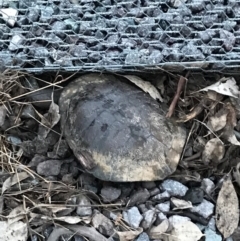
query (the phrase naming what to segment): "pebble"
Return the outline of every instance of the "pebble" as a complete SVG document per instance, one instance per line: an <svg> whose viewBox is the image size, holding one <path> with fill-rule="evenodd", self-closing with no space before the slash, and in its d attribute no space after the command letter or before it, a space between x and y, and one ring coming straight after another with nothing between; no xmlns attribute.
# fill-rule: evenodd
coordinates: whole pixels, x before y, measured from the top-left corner
<svg viewBox="0 0 240 241"><path fill-rule="evenodd" d="M30 21L33 22L38 22L38 21L40 17L41 12L40 9L36 8L29 8L27 16Z"/></svg>
<svg viewBox="0 0 240 241"><path fill-rule="evenodd" d="M222 29L219 30L220 36L220 38L223 39L223 43L226 51L228 51L232 50L232 49L234 46L236 39L236 38L233 33L230 32Z"/></svg>
<svg viewBox="0 0 240 241"><path fill-rule="evenodd" d="M77 208L76 213L81 217L87 216L91 216L92 215L92 211L91 204L87 197L83 195L79 195L77 199L77 205L80 205Z"/></svg>
<svg viewBox="0 0 240 241"><path fill-rule="evenodd" d="M134 206L136 204L144 203L149 199L150 195L149 191L145 188L146 189L141 189L137 191L134 192L130 197L129 204L130 206Z"/></svg>
<svg viewBox="0 0 240 241"><path fill-rule="evenodd" d="M137 239L134 240L138 241L150 241L149 237L147 233L144 232L140 234Z"/></svg>
<svg viewBox="0 0 240 241"><path fill-rule="evenodd" d="M25 119L29 119L34 118L36 119L36 113L32 105L31 104L29 105L25 105L22 110L21 117L21 118Z"/></svg>
<svg viewBox="0 0 240 241"><path fill-rule="evenodd" d="M140 224L143 219L143 217L140 213L137 207L133 207L128 210L123 212L123 218L132 228L136 228L136 229L138 228Z"/></svg>
<svg viewBox="0 0 240 241"><path fill-rule="evenodd" d="M214 210L214 205L210 202L205 199L203 199L203 202L201 204L193 206L190 210L192 212L197 213L203 217L207 219L208 218L213 214Z"/></svg>
<svg viewBox="0 0 240 241"><path fill-rule="evenodd" d="M16 21L17 21L18 11L17 9L11 8L2 9L4 8L0 9L0 13L1 13L3 19L12 27L14 26Z"/></svg>
<svg viewBox="0 0 240 241"><path fill-rule="evenodd" d="M70 29L74 31L76 34L79 30L79 25L76 23L77 22L72 19L66 19L65 21L64 19L65 26L66 24L66 29Z"/></svg>
<svg viewBox="0 0 240 241"><path fill-rule="evenodd" d="M188 189L186 186L179 182L171 179L169 179L165 180L161 185L160 183L160 189L162 189L164 191L168 191L168 193L172 196L178 196L183 197L186 193Z"/></svg>
<svg viewBox="0 0 240 241"><path fill-rule="evenodd" d="M11 143L11 144L15 146L19 146L22 142L22 141L19 137L11 135L10 135L8 136L7 137L7 141Z"/></svg>
<svg viewBox="0 0 240 241"><path fill-rule="evenodd" d="M62 162L58 160L47 160L38 164L37 168L37 172L39 175L48 176L55 176L59 175L61 168Z"/></svg>
<svg viewBox="0 0 240 241"><path fill-rule="evenodd" d="M41 12L40 21L45 22L49 21L51 19L54 12L54 9L52 7L48 6L47 6L43 8L42 7Z"/></svg>
<svg viewBox="0 0 240 241"><path fill-rule="evenodd" d="M216 231L216 224L215 217L213 217L209 220L208 227L209 228L214 231Z"/></svg>
<svg viewBox="0 0 240 241"><path fill-rule="evenodd" d="M143 213L143 219L141 225L142 226L144 230L146 230L155 222L156 218L156 212L153 210L149 210Z"/></svg>
<svg viewBox="0 0 240 241"><path fill-rule="evenodd" d="M189 189L184 197L184 200L190 201L193 205L196 205L202 203L204 194L203 190L200 188L192 188L190 189Z"/></svg>
<svg viewBox="0 0 240 241"><path fill-rule="evenodd" d="M37 58L44 58L49 57L50 54L49 53L48 49L44 47L36 47L34 50L34 57Z"/></svg>
<svg viewBox="0 0 240 241"><path fill-rule="evenodd" d="M41 163L45 161L46 159L46 157L41 155L35 154L35 155L31 160L28 165L28 167L37 167L39 163Z"/></svg>
<svg viewBox="0 0 240 241"><path fill-rule="evenodd" d="M157 196L160 192L159 188L155 187L157 188L154 188L150 190L149 189L150 196Z"/></svg>
<svg viewBox="0 0 240 241"><path fill-rule="evenodd" d="M153 200L164 201L169 199L170 197L170 195L168 191L165 191L161 193L156 195L151 199Z"/></svg>
<svg viewBox="0 0 240 241"><path fill-rule="evenodd" d="M222 241L222 239L221 235L217 234L215 234L217 233L209 228L206 228L204 233L205 235L205 241Z"/></svg>
<svg viewBox="0 0 240 241"><path fill-rule="evenodd" d="M144 182L142 183L142 187L148 189L152 189L156 187L156 183L154 181L150 181L148 182Z"/></svg>
<svg viewBox="0 0 240 241"><path fill-rule="evenodd" d="M25 39L21 34L17 34L13 36L8 47L9 50L12 51L18 50L18 49L23 47L22 44L24 44L25 40Z"/></svg>
<svg viewBox="0 0 240 241"><path fill-rule="evenodd" d="M57 21L52 24L52 29L55 33L56 35L62 38L65 37L65 33L63 33L63 30L67 29L67 26L65 22L59 21Z"/></svg>
<svg viewBox="0 0 240 241"><path fill-rule="evenodd" d="M160 224L163 220L167 219L167 216L161 212L160 213L159 212L157 216L157 220Z"/></svg>
<svg viewBox="0 0 240 241"><path fill-rule="evenodd" d="M153 50L149 57L148 58L148 64L151 65L156 65L160 63L163 59L163 57L162 53L158 50Z"/></svg>
<svg viewBox="0 0 240 241"><path fill-rule="evenodd" d="M107 236L108 237L112 235L113 235L114 231L114 227L112 222L105 216L99 212L95 210L92 219L92 223L93 227L94 227L102 234Z"/></svg>
<svg viewBox="0 0 240 241"><path fill-rule="evenodd" d="M75 57L87 57L88 55L85 44L80 44L73 46L70 50L70 54Z"/></svg>
<svg viewBox="0 0 240 241"><path fill-rule="evenodd" d="M170 201L166 201L168 202L161 203L157 205L156 206L157 209L164 213L171 211L170 210Z"/></svg>
<svg viewBox="0 0 240 241"><path fill-rule="evenodd" d="M204 191L205 192L209 195L211 195L211 193L214 189L215 187L215 183L214 185L213 181L208 178L205 178L202 180L201 187Z"/></svg>
<svg viewBox="0 0 240 241"><path fill-rule="evenodd" d="M103 199L103 202L112 202L118 199L121 194L121 189L116 188L114 187L108 186L101 188L101 194L100 194Z"/></svg>

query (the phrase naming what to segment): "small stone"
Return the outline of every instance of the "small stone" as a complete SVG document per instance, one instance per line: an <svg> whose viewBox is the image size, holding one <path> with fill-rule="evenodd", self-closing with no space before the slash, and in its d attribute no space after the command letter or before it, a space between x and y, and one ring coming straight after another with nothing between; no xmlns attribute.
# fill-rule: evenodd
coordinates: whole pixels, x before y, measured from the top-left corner
<svg viewBox="0 0 240 241"><path fill-rule="evenodd" d="M209 220L208 224L208 228L209 228L214 231L216 231L216 222L215 217L213 217Z"/></svg>
<svg viewBox="0 0 240 241"><path fill-rule="evenodd" d="M57 157L61 159L66 158L70 152L70 149L66 140L61 139L61 140L54 145L53 153L54 152L56 156L56 159Z"/></svg>
<svg viewBox="0 0 240 241"><path fill-rule="evenodd" d="M209 196L214 189L215 187L215 184L208 178L204 178L202 181L201 187L204 191L205 192L206 192Z"/></svg>
<svg viewBox="0 0 240 241"><path fill-rule="evenodd" d="M132 48L136 47L137 43L135 40L127 38L123 38L121 39L121 43L124 47L128 48Z"/></svg>
<svg viewBox="0 0 240 241"><path fill-rule="evenodd" d="M156 187L156 183L154 181L150 181L148 182L144 182L142 183L142 187L148 189L152 189Z"/></svg>
<svg viewBox="0 0 240 241"><path fill-rule="evenodd" d="M130 196L129 205L132 206L136 204L144 203L149 199L150 195L149 191L146 189L141 189L135 192Z"/></svg>
<svg viewBox="0 0 240 241"><path fill-rule="evenodd" d="M123 212L123 217L126 222L133 228L138 228L143 218L139 211L137 207L133 207L128 210Z"/></svg>
<svg viewBox="0 0 240 241"><path fill-rule="evenodd" d="M40 21L45 22L49 21L51 19L54 12L54 9L52 7L48 6L41 9L41 14Z"/></svg>
<svg viewBox="0 0 240 241"><path fill-rule="evenodd" d="M19 146L22 142L22 141L19 137L11 135L10 134L7 138L7 141L11 143L11 144L15 146Z"/></svg>
<svg viewBox="0 0 240 241"><path fill-rule="evenodd" d="M140 59L141 55L140 56L139 52L135 51L128 53L125 59L125 64L133 65L136 64L140 63Z"/></svg>
<svg viewBox="0 0 240 241"><path fill-rule="evenodd" d="M164 191L168 191L168 193L172 196L179 196L181 197L185 195L188 189L188 188L179 182L171 179L168 179L164 181L160 186L160 188Z"/></svg>
<svg viewBox="0 0 240 241"><path fill-rule="evenodd" d="M119 38L118 34L112 34L114 35L110 35L107 39L107 42L110 43L114 44L114 47L117 42L118 42Z"/></svg>
<svg viewBox="0 0 240 241"><path fill-rule="evenodd" d="M147 233L144 232L140 234L136 240L137 241L150 241L149 237Z"/></svg>
<svg viewBox="0 0 240 241"><path fill-rule="evenodd" d="M147 212L148 210L148 209L145 204L142 204L138 205L138 207L141 213Z"/></svg>
<svg viewBox="0 0 240 241"><path fill-rule="evenodd" d="M170 210L170 201L166 201L168 202L161 203L157 205L156 206L157 209L164 213L171 211Z"/></svg>
<svg viewBox="0 0 240 241"><path fill-rule="evenodd" d="M158 221L162 222L163 220L167 219L167 216L161 212L157 214L159 215L157 217Z"/></svg>
<svg viewBox="0 0 240 241"><path fill-rule="evenodd" d="M73 174L72 173L68 173L68 174L63 175L62 180L64 183L69 184L73 184L75 180L74 181Z"/></svg>
<svg viewBox="0 0 240 241"><path fill-rule="evenodd" d="M28 12L27 16L29 20L29 21L34 22L38 22L40 15L41 14L40 9L36 8L29 8L29 12Z"/></svg>
<svg viewBox="0 0 240 241"><path fill-rule="evenodd" d="M111 202L117 200L121 194L121 189L115 188L110 186L106 186L101 189L101 195L103 199L103 202Z"/></svg>
<svg viewBox="0 0 240 241"><path fill-rule="evenodd" d="M36 47L34 50L34 57L37 58L44 58L49 57L49 52L47 48L43 47Z"/></svg>
<svg viewBox="0 0 240 241"><path fill-rule="evenodd" d="M168 219L173 228L177 225L180 225L178 224L183 223L187 221L191 221L191 220L190 218L178 215L174 215L170 217L168 218L170 219Z"/></svg>
<svg viewBox="0 0 240 241"><path fill-rule="evenodd" d="M182 52L185 57L190 58L194 58L196 60L203 60L205 58L203 54L200 49L196 48L198 47L196 46L191 42L190 42L182 48Z"/></svg>
<svg viewBox="0 0 240 241"><path fill-rule="evenodd" d="M222 241L222 239L221 235L217 234L216 233L216 232L208 228L206 228L204 232L205 236L205 241Z"/></svg>
<svg viewBox="0 0 240 241"><path fill-rule="evenodd" d="M203 217L207 219L207 218L213 214L214 210L214 205L210 202L205 199L203 199L203 202L201 204L194 206L189 210L192 212L197 213Z"/></svg>
<svg viewBox="0 0 240 241"><path fill-rule="evenodd" d="M111 236L114 232L114 227L112 222L106 217L102 214L95 210L92 219L92 223L93 227L97 229L100 233L107 236L107 237Z"/></svg>
<svg viewBox="0 0 240 241"><path fill-rule="evenodd" d="M220 37L223 41L224 46L226 51L228 51L232 50L232 49L234 46L236 39L236 38L233 33L230 32L222 29L219 30L220 34Z"/></svg>
<svg viewBox="0 0 240 241"><path fill-rule="evenodd" d="M123 32L127 29L128 25L128 22L124 20L121 20L118 22L117 29L119 32Z"/></svg>
<svg viewBox="0 0 240 241"><path fill-rule="evenodd" d="M0 9L0 14L1 14L3 19L12 27L14 26L16 21L17 21L18 12L19 11L13 8L9 8L5 9L1 8L3 9Z"/></svg>
<svg viewBox="0 0 240 241"><path fill-rule="evenodd" d="M44 156L40 156L42 155L35 154L35 155L30 162L29 161L28 167L37 167L39 163L41 163L45 161L46 159L46 157Z"/></svg>
<svg viewBox="0 0 240 241"><path fill-rule="evenodd" d="M148 58L148 64L151 65L156 65L160 63L163 59L163 57L162 53L158 50L153 50L149 57Z"/></svg>
<svg viewBox="0 0 240 241"><path fill-rule="evenodd" d="M164 201L169 199L170 197L170 195L168 191L164 191L163 193L158 194L152 198L153 200Z"/></svg>
<svg viewBox="0 0 240 241"><path fill-rule="evenodd" d="M59 174L62 178L66 173L67 175L69 172L69 164L67 163L63 163L61 167L61 169Z"/></svg>
<svg viewBox="0 0 240 241"><path fill-rule="evenodd" d="M155 196L159 194L160 192L159 188L155 187L157 188L154 188L150 190L149 189L150 196Z"/></svg>
<svg viewBox="0 0 240 241"><path fill-rule="evenodd" d="M184 200L190 201L193 205L196 205L202 203L204 194L202 189L200 188L192 188L190 189L189 189L184 197Z"/></svg>
<svg viewBox="0 0 240 241"><path fill-rule="evenodd" d="M103 215L104 215L109 218L115 221L117 220L119 215L116 213L112 212L108 210L103 210Z"/></svg>
<svg viewBox="0 0 240 241"><path fill-rule="evenodd" d="M87 57L88 55L85 44L80 44L76 45L72 47L71 46L70 53L71 55L75 57Z"/></svg>
<svg viewBox="0 0 240 241"><path fill-rule="evenodd" d="M19 0L19 8L22 9L27 9L29 7L33 6L36 2L36 0Z"/></svg>
<svg viewBox="0 0 240 241"><path fill-rule="evenodd" d="M153 210L149 210L143 213L143 219L141 225L145 231L147 229L155 222L156 218L156 214L155 216L156 212Z"/></svg>
<svg viewBox="0 0 240 241"><path fill-rule="evenodd" d="M78 206L76 212L80 217L86 216L90 216L92 215L92 211L91 204L87 197L83 195L79 195L77 199L77 204Z"/></svg>
<svg viewBox="0 0 240 241"><path fill-rule="evenodd" d="M202 21L204 25L208 28L212 27L213 25L214 24L218 22L218 14L208 14L204 16L203 15Z"/></svg>
<svg viewBox="0 0 240 241"><path fill-rule="evenodd" d="M77 22L72 19L66 19L65 21L64 19L65 26L66 24L66 29L70 29L74 31L76 34L79 30L79 25L76 23Z"/></svg>
<svg viewBox="0 0 240 241"><path fill-rule="evenodd" d="M23 36L21 34L17 34L13 36L8 47L9 50L12 51L18 50L18 49L23 47L22 44L24 44L25 40Z"/></svg>
<svg viewBox="0 0 240 241"><path fill-rule="evenodd" d="M191 9L193 13L197 13L202 11L204 9L205 5L204 1L202 0L193 0L190 6L190 10Z"/></svg>
<svg viewBox="0 0 240 241"><path fill-rule="evenodd" d="M65 22L59 21L57 21L52 24L52 29L56 35L62 38L65 36L65 32L64 34L63 30L67 29L67 26Z"/></svg>
<svg viewBox="0 0 240 241"><path fill-rule="evenodd" d="M21 114L21 118L26 119L36 118L36 113L32 105L31 104L29 105L24 106Z"/></svg>
<svg viewBox="0 0 240 241"><path fill-rule="evenodd" d="M55 176L59 175L62 163L61 161L57 160L48 160L44 161L38 164L37 168L37 172L39 175L48 176Z"/></svg>

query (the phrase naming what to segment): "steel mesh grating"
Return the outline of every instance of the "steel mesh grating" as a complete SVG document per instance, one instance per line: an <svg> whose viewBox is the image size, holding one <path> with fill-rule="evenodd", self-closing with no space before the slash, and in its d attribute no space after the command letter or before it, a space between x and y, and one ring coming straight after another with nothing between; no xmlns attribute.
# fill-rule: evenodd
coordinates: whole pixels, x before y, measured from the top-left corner
<svg viewBox="0 0 240 241"><path fill-rule="evenodd" d="M56 70L76 71L74 70L93 71L114 70L119 71L154 68L158 67L165 68L199 69L210 70L235 69L240 67L240 0L170 0L166 1L160 0L137 0L133 1L105 0L100 1L90 0L65 0L61 1L53 0L40 1L36 0L25 0L5 1L0 1L1 14L0 23L0 64L1 68L22 69L33 72Z"/></svg>

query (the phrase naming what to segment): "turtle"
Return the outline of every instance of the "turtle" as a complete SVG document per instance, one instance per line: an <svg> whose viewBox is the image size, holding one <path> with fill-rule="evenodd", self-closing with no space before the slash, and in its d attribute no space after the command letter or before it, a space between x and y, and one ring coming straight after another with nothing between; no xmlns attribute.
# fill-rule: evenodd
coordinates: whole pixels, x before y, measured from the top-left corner
<svg viewBox="0 0 240 241"><path fill-rule="evenodd" d="M186 129L173 121L165 117L167 108L149 95L133 84L125 81L119 77L112 74L107 74L89 73L78 77L64 87L59 100L59 107L61 118L60 125L63 136L72 150L76 158L80 163L85 171L91 173L97 178L104 181L119 182L152 181L161 180L172 174L176 169L185 143L186 135Z"/></svg>

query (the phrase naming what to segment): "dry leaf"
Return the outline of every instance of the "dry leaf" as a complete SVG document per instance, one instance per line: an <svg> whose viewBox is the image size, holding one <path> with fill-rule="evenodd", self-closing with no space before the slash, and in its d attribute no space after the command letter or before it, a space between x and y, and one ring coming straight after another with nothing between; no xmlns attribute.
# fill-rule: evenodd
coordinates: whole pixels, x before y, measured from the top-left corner
<svg viewBox="0 0 240 241"><path fill-rule="evenodd" d="M226 77L222 78L216 83L200 90L201 91L207 91L211 90L221 94L224 95L236 98L238 98L239 92L239 88L236 83L235 79L233 77L225 78Z"/></svg>
<svg viewBox="0 0 240 241"><path fill-rule="evenodd" d="M39 136L46 138L51 129L59 122L60 118L59 110L59 106L58 105L54 103L53 98L52 101L48 111L48 113L47 113L42 116L41 117L41 121L42 125L39 126Z"/></svg>
<svg viewBox="0 0 240 241"><path fill-rule="evenodd" d="M8 222L6 221L0 221L0 240L3 241L26 241L28 237L28 231L27 224L20 221L14 223L8 224Z"/></svg>
<svg viewBox="0 0 240 241"><path fill-rule="evenodd" d="M228 125L229 124L227 124L224 129L223 133L222 134L222 138L223 138L228 141L232 144L235 145L240 146L240 142L237 139L235 135L233 127Z"/></svg>
<svg viewBox="0 0 240 241"><path fill-rule="evenodd" d="M20 172L22 173L17 173L5 180L4 184L3 182L2 190L2 194L8 189L12 186L25 179L29 177L29 174L25 172Z"/></svg>
<svg viewBox="0 0 240 241"><path fill-rule="evenodd" d="M234 231L238 226L239 218L239 213L238 198L235 189L229 177L228 179L224 181L221 189L218 196L216 207L216 225L218 229L222 234L224 238L228 238Z"/></svg>
<svg viewBox="0 0 240 241"><path fill-rule="evenodd" d="M209 117L209 121L208 126L212 129L210 130L217 131L222 130L226 125L227 122L228 110L227 110L224 108L221 109L221 110L217 112L214 116Z"/></svg>
<svg viewBox="0 0 240 241"><path fill-rule="evenodd" d="M151 84L150 82L142 80L140 77L132 75L124 75L125 79L126 78L143 90L145 92L149 94L153 99L157 100L157 99L162 102L163 102L163 100L159 92L156 88L156 87Z"/></svg>
<svg viewBox="0 0 240 241"><path fill-rule="evenodd" d="M157 226L152 227L150 231L149 235L151 239L160 239L164 237L164 236L161 235L165 233L166 233L169 227L169 225L170 225L168 220L166 219L164 220Z"/></svg>
<svg viewBox="0 0 240 241"><path fill-rule="evenodd" d="M202 158L203 162L207 164L211 163L212 164L217 165L220 160L224 157L225 152L225 148L223 143L217 138L213 138L207 142L205 146L202 154Z"/></svg>
<svg viewBox="0 0 240 241"><path fill-rule="evenodd" d="M169 236L168 237L168 241L198 241L203 235L199 228L193 223L190 221L185 221L187 222L177 224L171 232Z"/></svg>
<svg viewBox="0 0 240 241"><path fill-rule="evenodd" d="M133 231L134 230L119 232L121 231L116 231L117 235L118 234L120 241L131 241L133 240L143 232L143 229L141 228L139 228L137 229Z"/></svg>
<svg viewBox="0 0 240 241"><path fill-rule="evenodd" d="M175 207L174 206L173 210L179 210L191 208L193 207L191 202L190 201L186 201L175 197L173 197L172 196L171 201Z"/></svg>
<svg viewBox="0 0 240 241"><path fill-rule="evenodd" d="M65 216L63 217L55 217L54 220L56 221L60 221L70 224L76 224L82 221L83 220L79 217L75 216Z"/></svg>
<svg viewBox="0 0 240 241"><path fill-rule="evenodd" d="M11 211L7 217L8 219L8 225L11 225L9 224L14 223L21 220L21 219L25 218L26 213L24 209L23 205L20 205L18 206Z"/></svg>

